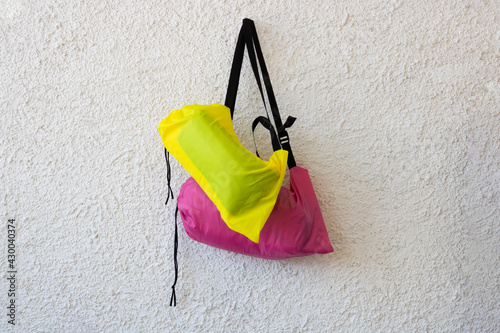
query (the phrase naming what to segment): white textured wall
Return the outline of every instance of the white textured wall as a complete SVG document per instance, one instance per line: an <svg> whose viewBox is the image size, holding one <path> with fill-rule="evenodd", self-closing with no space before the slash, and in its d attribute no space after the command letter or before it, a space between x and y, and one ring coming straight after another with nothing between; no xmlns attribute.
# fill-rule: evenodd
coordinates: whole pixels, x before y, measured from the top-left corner
<svg viewBox="0 0 500 333"><path fill-rule="evenodd" d="M254 1L250 3L239 1L66 1L62 2L2 0L0 6L0 212L4 227L8 218L18 219L18 330L24 332L149 332L324 332L498 332L500 328L499 290L500 150L500 7L498 1ZM188 104L223 103L237 33L244 16L255 20L283 116L292 115L300 119L289 132L298 164L309 169L336 253L277 262L236 255L193 242L180 228L178 308L168 307L172 280L173 204L165 210L166 171L157 124L173 109ZM243 143L253 150L250 132L251 119L263 113L249 67L245 66L234 124ZM7 304L6 260L2 254L1 269L0 308ZM173 187L176 194L187 175L175 161ZM267 134L259 130L258 146L269 145ZM0 331L8 330L4 309L0 314ZM6 249L6 227L0 233L0 248Z"/></svg>

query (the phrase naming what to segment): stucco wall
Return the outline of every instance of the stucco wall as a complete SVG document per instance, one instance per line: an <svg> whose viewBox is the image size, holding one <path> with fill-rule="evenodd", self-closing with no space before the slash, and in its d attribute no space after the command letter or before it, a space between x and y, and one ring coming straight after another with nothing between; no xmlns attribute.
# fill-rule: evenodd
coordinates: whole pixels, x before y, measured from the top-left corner
<svg viewBox="0 0 500 333"><path fill-rule="evenodd" d="M3 219L0 246L7 250L7 219L16 217L18 268L17 329L21 332L249 332L498 332L500 328L499 290L500 116L500 14L498 1L217 1L66 1L62 2L2 0L0 6L0 215ZM172 279L173 204L165 209L166 171L157 124L173 109L189 104L223 103L237 32L244 17L254 18L283 116L294 115L299 120L289 132L298 164L309 169L336 253L276 262L241 256L193 242L180 228L178 307L168 307ZM263 112L249 66L244 67L234 126L242 142L253 151L250 121ZM1 308L7 305L7 262L3 254L1 264ZM188 175L175 160L173 164L173 189L176 194ZM256 141L266 155L271 154L267 134L259 130ZM0 315L1 332L10 329L3 309Z"/></svg>

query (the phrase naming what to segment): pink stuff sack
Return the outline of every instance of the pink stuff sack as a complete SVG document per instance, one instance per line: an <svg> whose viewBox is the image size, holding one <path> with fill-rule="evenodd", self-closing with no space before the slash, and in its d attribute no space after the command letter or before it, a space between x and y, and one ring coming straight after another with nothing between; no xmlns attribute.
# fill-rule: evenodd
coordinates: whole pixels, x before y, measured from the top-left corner
<svg viewBox="0 0 500 333"><path fill-rule="evenodd" d="M307 170L298 166L290 168L290 189L281 187L276 204L261 232L259 243L255 243L244 236L230 229L222 219L220 214L215 205L196 182L193 178L189 178L182 186L178 199L178 207L185 231L194 240L217 248L243 254L268 259L284 259L309 255L329 253L333 251L315 193Z"/></svg>

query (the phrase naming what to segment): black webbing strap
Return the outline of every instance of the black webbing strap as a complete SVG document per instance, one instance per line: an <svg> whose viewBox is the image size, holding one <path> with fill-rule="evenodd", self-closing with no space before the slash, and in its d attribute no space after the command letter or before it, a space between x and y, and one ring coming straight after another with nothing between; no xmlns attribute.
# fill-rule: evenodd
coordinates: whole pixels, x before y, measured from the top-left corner
<svg viewBox="0 0 500 333"><path fill-rule="evenodd" d="M281 149L281 147L279 143L279 140L277 136L273 126L269 119L263 116L259 116L253 121L252 126L252 132L254 144L256 150L256 154L260 159L260 156L258 152L255 140L255 136L254 132L258 124L260 124L264 126L270 132L272 145L274 151Z"/></svg>
<svg viewBox="0 0 500 333"><path fill-rule="evenodd" d="M267 113L267 109L260 79L259 72L255 55L258 60L271 109L278 134L277 135L281 147L288 151L288 165L290 169L296 165L289 141L288 134L286 130L296 119L290 116L283 125L281 119L269 76L260 45L254 23L251 19L243 19L243 25L240 31L236 48L233 60L226 98L225 104L231 111L231 116L233 116L239 81L243 59L245 46L247 47L251 64Z"/></svg>
<svg viewBox="0 0 500 333"><path fill-rule="evenodd" d="M229 82L226 94L225 104L230 110L231 114L231 118L233 117L235 104L237 93L244 54L245 44L243 29L243 26L240 30L236 47L233 59L232 64L230 75Z"/></svg>
<svg viewBox="0 0 500 333"><path fill-rule="evenodd" d="M258 85L259 90L266 112L269 117L259 73L256 57L253 44L246 41L252 41L251 30L245 23L240 30L237 45L235 51L226 97L225 105L230 109L232 119L234 114L234 109L237 93L244 54L245 46L247 46L252 69Z"/></svg>
<svg viewBox="0 0 500 333"><path fill-rule="evenodd" d="M288 159L289 170L296 165L289 141L289 137L286 128L290 127L294 122L296 118L290 117L286 120L285 124L282 123L279 111L269 76L260 45L257 34L254 22L248 19L244 19L244 24L247 23L251 33L255 47L265 86L268 93L268 97L275 124L278 132L279 141L283 149L287 150L289 154Z"/></svg>

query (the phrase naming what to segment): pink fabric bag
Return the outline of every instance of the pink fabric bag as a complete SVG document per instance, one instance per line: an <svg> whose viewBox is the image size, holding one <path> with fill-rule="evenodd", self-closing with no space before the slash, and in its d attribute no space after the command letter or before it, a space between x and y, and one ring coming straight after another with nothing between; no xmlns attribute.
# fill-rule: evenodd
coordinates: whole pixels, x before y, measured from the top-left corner
<svg viewBox="0 0 500 333"><path fill-rule="evenodd" d="M260 235L260 243L254 243L244 236L231 230L222 219L216 207L193 178L189 178L182 186L178 199L178 207L184 228L189 236L196 241L225 250L267 259L284 259L295 257L328 253L333 251L315 193L307 170L295 165L290 171L290 189L282 187L278 196L277 202Z"/></svg>

